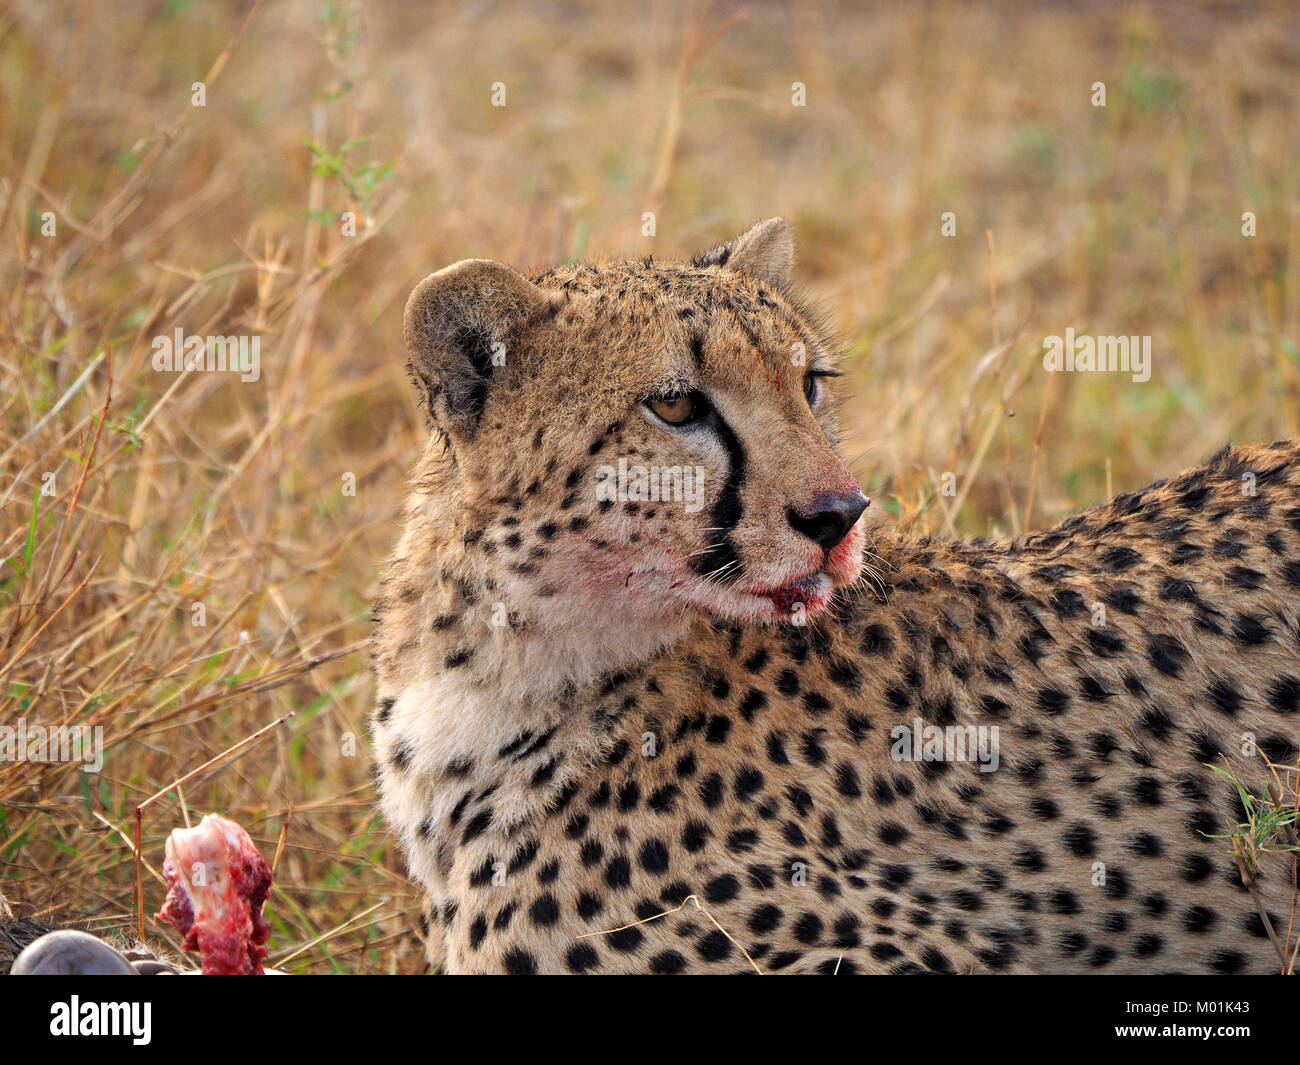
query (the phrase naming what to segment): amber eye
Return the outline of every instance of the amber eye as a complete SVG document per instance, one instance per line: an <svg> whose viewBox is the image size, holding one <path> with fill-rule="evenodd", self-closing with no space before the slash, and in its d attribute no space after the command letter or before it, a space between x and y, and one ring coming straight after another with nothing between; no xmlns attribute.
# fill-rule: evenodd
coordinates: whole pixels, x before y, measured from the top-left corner
<svg viewBox="0 0 1300 1065"><path fill-rule="evenodd" d="M697 414L697 403L694 397L688 394L679 395L647 400L647 406L660 418L671 425L683 425L692 420Z"/></svg>

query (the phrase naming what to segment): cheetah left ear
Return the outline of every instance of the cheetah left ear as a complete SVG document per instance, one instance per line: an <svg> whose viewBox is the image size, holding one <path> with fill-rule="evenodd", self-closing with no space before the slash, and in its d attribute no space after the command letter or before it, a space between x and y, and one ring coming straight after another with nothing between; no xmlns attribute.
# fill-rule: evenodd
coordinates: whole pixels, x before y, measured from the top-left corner
<svg viewBox="0 0 1300 1065"><path fill-rule="evenodd" d="M431 419L455 439L472 436L483 413L491 387L507 363L507 349L528 327L551 316L564 298L545 291L506 265L490 260L464 260L428 276L415 288L406 305L404 329L411 373Z"/></svg>
<svg viewBox="0 0 1300 1065"><path fill-rule="evenodd" d="M793 230L784 218L777 217L760 222L735 239L700 256L695 261L696 265L715 265L754 277L778 288L784 287L789 283L794 255Z"/></svg>

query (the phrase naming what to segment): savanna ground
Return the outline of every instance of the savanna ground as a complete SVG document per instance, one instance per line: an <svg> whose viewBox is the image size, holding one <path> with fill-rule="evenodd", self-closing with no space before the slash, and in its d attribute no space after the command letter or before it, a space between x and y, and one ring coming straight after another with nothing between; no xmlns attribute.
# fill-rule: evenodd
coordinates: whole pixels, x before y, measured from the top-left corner
<svg viewBox="0 0 1300 1065"><path fill-rule="evenodd" d="M1300 402L1300 14L1289 3L970 5L701 4L371 5L291 0L260 5L170 2L0 5L0 722L103 725L104 771L20 762L0 766L0 897L18 912L125 930L133 914L131 825L140 800L292 710L295 717L146 810L143 843L146 912L158 909L165 834L210 809L241 821L276 866L271 960L294 972L418 971L414 891L372 805L365 723L373 696L364 647L378 564L393 544L405 475L425 437L403 370L401 306L418 278L461 257L494 257L524 268L589 255L684 256L777 213L797 227L800 277L843 339L848 455L868 494L898 521L942 534L1017 534L1196 462L1224 443L1295 435ZM1044 373L1041 339L1065 331L1153 337L1152 380ZM261 378L154 372L151 340L180 328L192 335L260 335ZM793 83L806 85L806 107L792 106Z"/></svg>

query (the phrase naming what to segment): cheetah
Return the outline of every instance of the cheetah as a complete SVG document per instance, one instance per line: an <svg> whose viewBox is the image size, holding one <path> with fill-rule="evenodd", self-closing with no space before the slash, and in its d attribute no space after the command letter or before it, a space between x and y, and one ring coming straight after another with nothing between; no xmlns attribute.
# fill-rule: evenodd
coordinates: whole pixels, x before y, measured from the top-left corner
<svg viewBox="0 0 1300 1065"><path fill-rule="evenodd" d="M427 899L421 923L430 964L447 973L1270 973L1281 965L1261 914L1284 936L1294 896L1290 854L1264 853L1248 892L1225 838L1244 817L1234 785L1208 766L1230 767L1255 795L1267 795L1271 758L1284 788L1294 787L1300 715L1300 444L1225 448L1202 466L1013 541L950 542L906 536L879 520L837 453L832 342L791 288L792 229L774 218L687 263L643 261L564 265L530 278L492 260L463 261L425 278L404 314L410 372L431 429L374 611L375 779L382 811Z"/></svg>

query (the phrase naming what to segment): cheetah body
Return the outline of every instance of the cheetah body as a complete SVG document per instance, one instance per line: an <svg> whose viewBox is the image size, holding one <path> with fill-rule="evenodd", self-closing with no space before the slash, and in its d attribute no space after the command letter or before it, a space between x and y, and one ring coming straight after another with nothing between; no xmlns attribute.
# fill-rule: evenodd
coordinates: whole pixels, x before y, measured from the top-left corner
<svg viewBox="0 0 1300 1065"><path fill-rule="evenodd" d="M1262 757L1295 764L1300 715L1300 446L1227 448L1203 466L1014 542L949 543L903 537L863 516L839 542L819 551L790 527L805 498L853 485L835 453L833 411L789 365L800 344L812 369L830 369L824 334L788 292L789 230L771 221L687 266L640 263L566 267L530 281L496 264L469 262L432 276L413 295L406 322L413 372L436 433L416 472L406 523L377 604L375 745L381 806L428 898L423 923L431 963L449 972L1274 972L1279 962L1257 907L1284 933L1293 896L1289 855L1264 854L1249 894L1222 836L1243 817L1235 789L1205 763L1229 764L1258 796L1270 782ZM707 505L693 514L674 501L606 503L588 486L616 461L704 468ZM660 424L641 405L677 380L707 399L710 421L688 431ZM995 736L991 757L925 757L927 728L974 740Z"/></svg>

